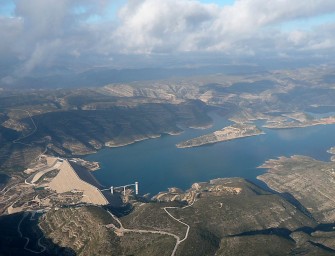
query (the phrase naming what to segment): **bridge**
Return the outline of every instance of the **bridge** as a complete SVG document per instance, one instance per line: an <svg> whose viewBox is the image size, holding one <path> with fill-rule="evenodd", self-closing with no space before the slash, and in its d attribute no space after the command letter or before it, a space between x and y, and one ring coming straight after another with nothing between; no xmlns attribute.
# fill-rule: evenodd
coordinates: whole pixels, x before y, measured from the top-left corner
<svg viewBox="0 0 335 256"><path fill-rule="evenodd" d="M131 187L134 186L135 188L135 194L138 195L138 182L133 183L135 184L130 184L119 186L116 187L112 186L111 187L106 189L102 189L101 191L105 191L110 190L111 194L114 194L114 190L122 188L123 189L123 193L125 196L126 190L127 187Z"/></svg>

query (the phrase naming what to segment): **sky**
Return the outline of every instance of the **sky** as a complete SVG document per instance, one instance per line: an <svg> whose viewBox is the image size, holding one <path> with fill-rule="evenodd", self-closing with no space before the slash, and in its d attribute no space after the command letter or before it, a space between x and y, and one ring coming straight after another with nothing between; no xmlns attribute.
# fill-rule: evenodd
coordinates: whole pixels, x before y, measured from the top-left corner
<svg viewBox="0 0 335 256"><path fill-rule="evenodd" d="M235 63L246 60L256 63L264 59L293 61L294 59L307 60L319 59L327 61L333 59L335 47L335 0L329 0L199 0L0 0L0 83L13 83L17 77L29 76L41 72L62 72L62 70L77 72L97 67L125 68L189 66L214 64L230 62Z"/></svg>

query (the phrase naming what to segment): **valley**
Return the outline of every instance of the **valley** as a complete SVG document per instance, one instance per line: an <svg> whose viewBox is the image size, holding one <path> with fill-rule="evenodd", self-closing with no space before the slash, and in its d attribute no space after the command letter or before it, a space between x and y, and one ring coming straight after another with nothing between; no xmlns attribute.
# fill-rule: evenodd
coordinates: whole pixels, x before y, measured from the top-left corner
<svg viewBox="0 0 335 256"><path fill-rule="evenodd" d="M335 94L333 83L326 79L334 68L313 67L294 70L282 70L236 75L220 74L114 84L94 88L35 90L22 91L6 89L0 91L0 169L5 178L0 185L0 222L5 231L1 235L1 251L14 251L22 255L40 254L51 255L89 255L95 252L107 255L239 255L298 254L302 252L317 255L330 255L334 253L333 238L334 207L333 202L334 161L325 161L312 157L308 154L327 155L319 149L326 147L332 155L335 142L330 132L335 122L332 112L313 114L310 110L316 107L332 107ZM133 189L117 190L112 196L109 187L133 183L135 179L140 181L140 195L134 195ZM94 158L102 152L111 162L111 167ZM141 165L142 159L148 159L149 165ZM123 159L127 160L129 166L117 161ZM278 146L278 151L265 148ZM257 162L262 169L254 169ZM318 140L311 149L312 140ZM16 226L16 232L7 227ZM268 247L269 242L276 246Z"/></svg>

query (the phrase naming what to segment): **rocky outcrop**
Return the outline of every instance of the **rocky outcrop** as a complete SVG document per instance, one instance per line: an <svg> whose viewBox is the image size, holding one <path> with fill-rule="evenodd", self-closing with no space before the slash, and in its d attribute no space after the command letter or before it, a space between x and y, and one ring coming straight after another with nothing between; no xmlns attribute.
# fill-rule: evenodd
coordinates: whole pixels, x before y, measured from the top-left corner
<svg viewBox="0 0 335 256"><path fill-rule="evenodd" d="M103 255L120 255L120 251L112 243L116 240L115 235L104 226L113 220L103 209L95 207L82 207L80 208L71 208L55 210L50 211L41 218L39 225L43 232L45 237L51 239L53 243L57 244L63 247L68 247L72 249L76 252L76 255L94 255L98 254Z"/></svg>
<svg viewBox="0 0 335 256"><path fill-rule="evenodd" d="M289 158L284 157L267 161L267 162L260 167L268 169L268 172L257 177L262 180L272 189L282 193L289 193L295 197L313 216L317 220L320 222L335 222L335 163L318 161L312 158L303 156L293 156Z"/></svg>
<svg viewBox="0 0 335 256"><path fill-rule="evenodd" d="M157 203L146 204L135 206L134 211L121 220L127 225L141 229L156 229L158 225L163 230L177 234L184 230L183 226L179 227L175 226L166 219L166 214L161 208L167 205L179 205L179 208L168 209L171 214L191 226L188 239L182 243L177 251L177 255L249 255L248 253L253 251L250 255L259 255L278 254L283 255L297 247L289 235L296 230L308 226L312 228L316 227L316 222L282 197L265 191L259 187L243 179L237 178L223 178L194 184L186 192L172 187L168 192L161 192L153 198ZM268 243L276 243L277 246L268 247Z"/></svg>

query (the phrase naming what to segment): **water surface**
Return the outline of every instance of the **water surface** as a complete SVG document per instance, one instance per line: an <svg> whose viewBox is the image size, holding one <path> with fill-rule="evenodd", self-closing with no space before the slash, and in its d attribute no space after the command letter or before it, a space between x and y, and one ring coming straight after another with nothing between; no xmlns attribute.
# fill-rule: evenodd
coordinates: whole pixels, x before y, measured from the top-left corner
<svg viewBox="0 0 335 256"><path fill-rule="evenodd" d="M116 186L133 183L139 181L141 194L149 193L154 194L165 190L169 187L189 188L195 182L206 181L220 177L242 177L260 184L255 178L266 171L258 168L264 161L281 156L290 156L296 154L310 156L320 160L329 161L330 155L325 151L335 145L335 125L319 126L290 129L278 129L274 130L262 128L267 134L198 147L181 149L174 147L179 142L220 129L229 124L228 120L216 114L210 114L215 124L211 128L204 130L187 129L180 135L176 136L164 135L160 138L147 140L123 147L103 149L97 153L86 157L85 159L101 162L101 169L93 173L102 184L108 186L112 185Z"/></svg>
<svg viewBox="0 0 335 256"><path fill-rule="evenodd" d="M4 186L5 188L6 183L9 181L10 177L8 175L0 173L0 188L1 190Z"/></svg>

